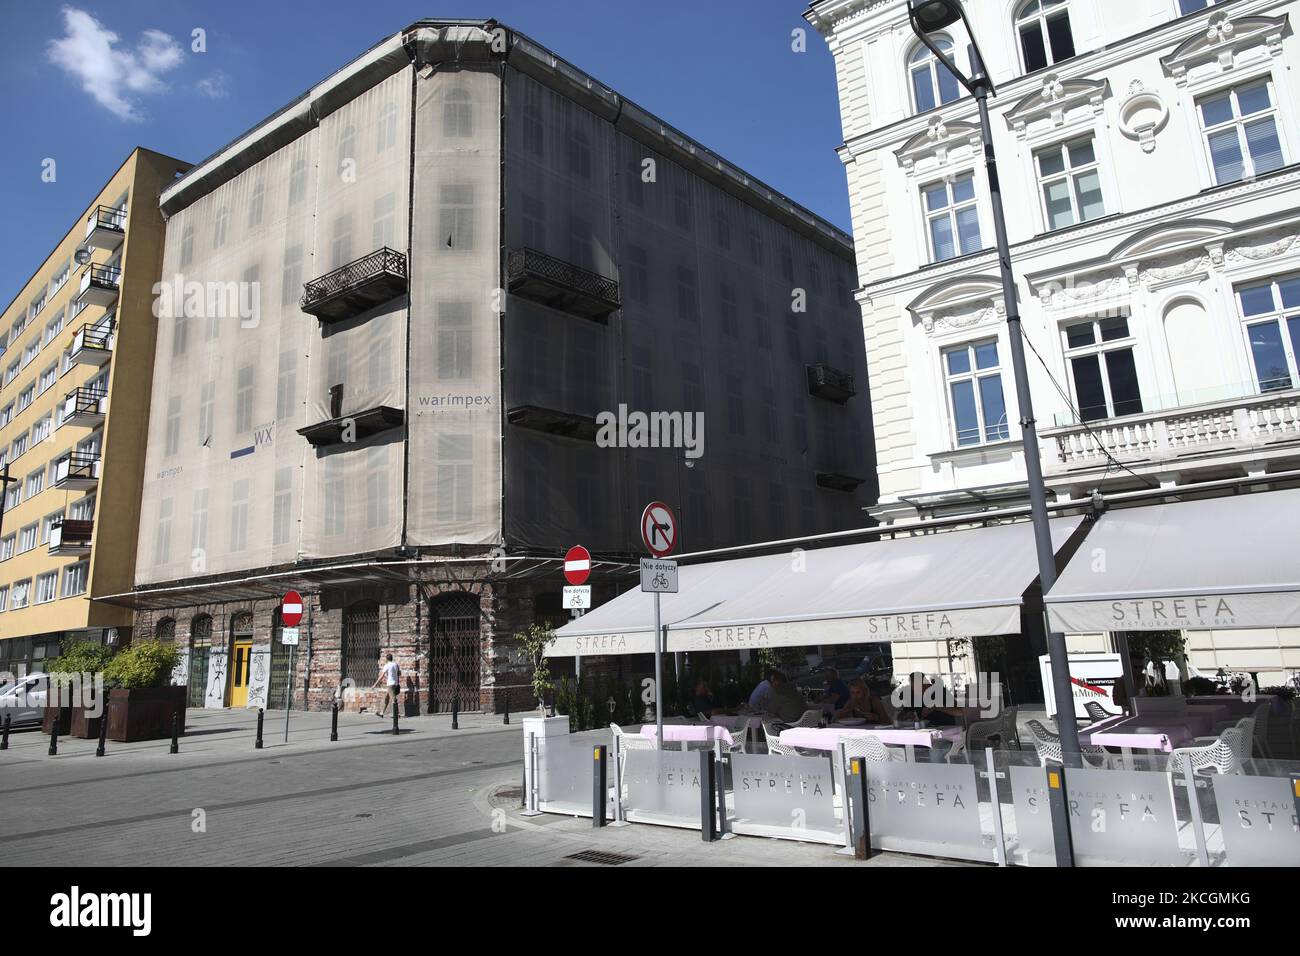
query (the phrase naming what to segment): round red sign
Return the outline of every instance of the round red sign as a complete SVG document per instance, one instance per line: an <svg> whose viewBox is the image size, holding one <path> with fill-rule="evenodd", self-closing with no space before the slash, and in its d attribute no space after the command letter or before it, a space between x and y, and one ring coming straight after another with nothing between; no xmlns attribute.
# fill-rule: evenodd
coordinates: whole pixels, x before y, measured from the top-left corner
<svg viewBox="0 0 1300 956"><path fill-rule="evenodd" d="M675 516L667 504L655 500L645 507L641 520L641 533L643 544L652 555L662 558L671 553L677 544L677 526Z"/></svg>
<svg viewBox="0 0 1300 956"><path fill-rule="evenodd" d="M590 575L591 567L591 556L587 549L581 546L574 546L567 551L564 560L564 572L567 582L571 585L577 586L585 583Z"/></svg>
<svg viewBox="0 0 1300 956"><path fill-rule="evenodd" d="M297 627L301 620L303 609L303 601L301 595L295 591L289 591L283 597L281 611L281 622L284 627Z"/></svg>

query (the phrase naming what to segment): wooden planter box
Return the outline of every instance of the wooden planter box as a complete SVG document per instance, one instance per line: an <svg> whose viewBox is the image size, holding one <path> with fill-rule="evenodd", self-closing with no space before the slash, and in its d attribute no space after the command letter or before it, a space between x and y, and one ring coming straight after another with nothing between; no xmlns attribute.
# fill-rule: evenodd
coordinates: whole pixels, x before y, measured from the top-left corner
<svg viewBox="0 0 1300 956"><path fill-rule="evenodd" d="M178 685L164 688L130 689L115 689L109 692L108 713L108 738L114 741L125 742L171 738L173 713L179 714L180 730L184 733L187 687Z"/></svg>
<svg viewBox="0 0 1300 956"><path fill-rule="evenodd" d="M87 716L86 708L78 706L71 708L71 724L69 732L71 736L84 739L98 739L101 722L104 716L94 717Z"/></svg>
<svg viewBox="0 0 1300 956"><path fill-rule="evenodd" d="M56 718L59 720L58 736L66 736L70 734L73 714L73 708L69 707L60 708L54 707L45 707L42 725L42 729L45 734L50 734L53 730Z"/></svg>

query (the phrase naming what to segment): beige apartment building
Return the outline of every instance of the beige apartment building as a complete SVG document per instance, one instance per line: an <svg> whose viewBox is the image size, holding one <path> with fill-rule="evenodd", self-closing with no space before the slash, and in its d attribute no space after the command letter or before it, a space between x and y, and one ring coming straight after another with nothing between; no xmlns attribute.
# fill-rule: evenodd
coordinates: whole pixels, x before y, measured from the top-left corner
<svg viewBox="0 0 1300 956"><path fill-rule="evenodd" d="M129 635L131 611L93 601L93 597L127 590L133 581L156 330L153 301L162 263L163 222L158 196L190 164L136 147L4 310L0 323L0 475L8 474L0 520L0 672L23 673L40 668L65 639L124 641Z"/></svg>

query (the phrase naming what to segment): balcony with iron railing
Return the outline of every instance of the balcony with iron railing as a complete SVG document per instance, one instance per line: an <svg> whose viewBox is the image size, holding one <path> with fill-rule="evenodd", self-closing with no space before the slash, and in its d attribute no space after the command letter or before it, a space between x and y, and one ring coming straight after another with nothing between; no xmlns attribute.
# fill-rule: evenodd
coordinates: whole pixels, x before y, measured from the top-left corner
<svg viewBox="0 0 1300 956"><path fill-rule="evenodd" d="M106 307L111 306L117 299L120 291L121 269L117 267L91 263L87 265L82 271L79 289L76 299L78 306L98 305Z"/></svg>
<svg viewBox="0 0 1300 956"><path fill-rule="evenodd" d="M1183 470L1198 465L1227 463L1235 458L1243 462L1295 455L1300 459L1300 389L1294 388L1249 394L1253 384L1216 389L1222 397L1196 396L1147 400L1159 409L1083 423L1072 421L1042 430L1040 436L1044 445L1044 471L1048 477L1113 470L1115 460L1130 468L1152 471Z"/></svg>
<svg viewBox="0 0 1300 956"><path fill-rule="evenodd" d="M807 366L808 391L811 395L838 404L843 404L856 395L855 376L825 364Z"/></svg>
<svg viewBox="0 0 1300 956"><path fill-rule="evenodd" d="M51 524L48 552L51 556L82 556L90 553L93 534L93 520L73 519L64 519Z"/></svg>
<svg viewBox="0 0 1300 956"><path fill-rule="evenodd" d="M619 282L615 280L530 248L511 250L508 260L508 288L511 293L561 311L600 322L606 322L609 315L621 307Z"/></svg>
<svg viewBox="0 0 1300 956"><path fill-rule="evenodd" d="M363 314L405 293L408 287L407 259L405 255L386 246L304 284L304 291L300 304L301 310L325 322L337 322Z"/></svg>
<svg viewBox="0 0 1300 956"><path fill-rule="evenodd" d="M70 357L71 363L102 366L111 359L115 338L115 320L83 325L74 334Z"/></svg>
<svg viewBox="0 0 1300 956"><path fill-rule="evenodd" d="M127 217L127 209L110 206L100 205L92 211L87 221L85 237L86 246L110 251L117 248L124 240Z"/></svg>
<svg viewBox="0 0 1300 956"><path fill-rule="evenodd" d="M78 452L67 455L55 462L52 486L57 488L71 490L94 488L98 484L101 462L100 456Z"/></svg>
<svg viewBox="0 0 1300 956"><path fill-rule="evenodd" d="M66 394L60 425L87 426L96 426L102 424L106 415L108 394L105 390L82 385Z"/></svg>

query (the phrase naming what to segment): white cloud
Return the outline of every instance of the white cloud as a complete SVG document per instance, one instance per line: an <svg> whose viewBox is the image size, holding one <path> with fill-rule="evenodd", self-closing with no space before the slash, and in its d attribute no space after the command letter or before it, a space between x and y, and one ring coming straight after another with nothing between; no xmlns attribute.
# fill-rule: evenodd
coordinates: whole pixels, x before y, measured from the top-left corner
<svg viewBox="0 0 1300 956"><path fill-rule="evenodd" d="M217 99L226 97L229 92L229 77L223 70L218 70L212 74L200 80L197 84L197 88L200 93L210 98Z"/></svg>
<svg viewBox="0 0 1300 956"><path fill-rule="evenodd" d="M160 93L167 88L162 76L179 66L183 58L182 48L173 37L162 31L151 29L144 32L134 51L119 47L120 37L86 12L72 7L63 7L65 36L50 41L48 51L49 60L79 82L83 90L120 119L135 121L144 119L134 96Z"/></svg>

